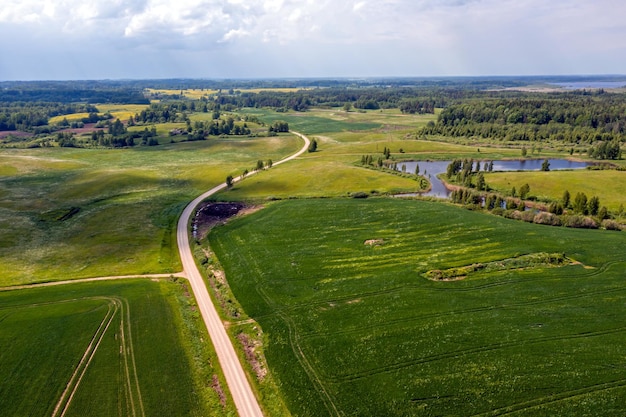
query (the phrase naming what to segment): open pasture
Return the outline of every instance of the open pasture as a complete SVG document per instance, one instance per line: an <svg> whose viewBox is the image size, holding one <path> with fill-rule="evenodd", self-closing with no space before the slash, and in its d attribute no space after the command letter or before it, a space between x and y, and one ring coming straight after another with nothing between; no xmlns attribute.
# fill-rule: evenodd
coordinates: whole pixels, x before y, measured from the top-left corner
<svg viewBox="0 0 626 417"><path fill-rule="evenodd" d="M2 167L0 178L0 286L68 278L137 274L178 272L181 268L175 241L175 227L179 214L188 202L204 191L224 181L227 175L238 175L245 169L252 169L259 159L276 161L296 151L303 143L293 135L269 138L215 139L130 149L89 149L45 148L30 150L3 149L0 153Z"/></svg>
<svg viewBox="0 0 626 417"><path fill-rule="evenodd" d="M225 269L230 285L247 314L259 322L268 340L266 356L293 414L304 415L404 416L421 415L621 415L626 411L623 346L626 341L626 288L623 283L626 267L625 234L616 232L553 228L484 215L440 203L387 199L327 199L274 202L263 210L212 230L209 241ZM431 281L423 276L427 271L498 261L538 253L564 253L574 264L552 267L542 263L518 269L479 271L459 281Z"/></svg>
<svg viewBox="0 0 626 417"><path fill-rule="evenodd" d="M202 416L211 410L211 415L225 415L226 411L219 404L218 395L207 386L200 375L212 372L208 364L196 369L193 356L205 354L190 348L194 343L183 321L183 309L189 309L189 302L184 306L179 303L185 298L180 284L164 281L135 280L69 284L63 286L35 288L0 292L0 375L0 415L95 416L146 416L157 415Z"/></svg>

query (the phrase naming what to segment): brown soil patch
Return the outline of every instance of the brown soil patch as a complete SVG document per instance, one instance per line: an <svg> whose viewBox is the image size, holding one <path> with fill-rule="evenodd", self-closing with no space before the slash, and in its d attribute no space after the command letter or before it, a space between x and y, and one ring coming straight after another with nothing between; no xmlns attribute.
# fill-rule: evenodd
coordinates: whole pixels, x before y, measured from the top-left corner
<svg viewBox="0 0 626 417"><path fill-rule="evenodd" d="M226 397L218 378L217 375L213 375L212 380L211 386L212 388L217 394L219 398L220 402L223 408L224 407L226 406Z"/></svg>
<svg viewBox="0 0 626 417"><path fill-rule="evenodd" d="M251 339L249 336L244 333L240 333L237 338L242 344L244 348L246 358L249 363L252 367L259 381L263 381L267 374L267 370L257 355L256 350L260 343Z"/></svg>

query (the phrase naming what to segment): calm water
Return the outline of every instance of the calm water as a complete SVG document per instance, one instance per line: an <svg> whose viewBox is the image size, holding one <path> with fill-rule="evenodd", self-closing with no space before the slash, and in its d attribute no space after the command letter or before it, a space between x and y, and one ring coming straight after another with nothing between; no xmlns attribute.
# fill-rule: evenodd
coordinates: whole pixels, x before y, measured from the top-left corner
<svg viewBox="0 0 626 417"><path fill-rule="evenodd" d="M426 196L432 196L442 198L448 198L451 192L446 189L443 183L437 177L438 174L445 173L451 161L413 161L409 162L398 163L398 170L401 170L403 165L405 165L407 173L415 173L416 165L419 165L419 173L427 178L432 183L432 189L428 192L420 194ZM537 171L541 169L544 159L531 159L527 160L509 160L493 161L494 164L493 171L507 172L508 171ZM590 165L588 162L578 162L561 159L549 159L550 165L550 170L579 169L583 169ZM483 161L480 168L484 171L485 162Z"/></svg>
<svg viewBox="0 0 626 417"><path fill-rule="evenodd" d="M626 86L626 81L588 81L586 82L566 82L552 83L552 84L572 90L581 89L598 89L602 88L605 89L616 88L620 88Z"/></svg>

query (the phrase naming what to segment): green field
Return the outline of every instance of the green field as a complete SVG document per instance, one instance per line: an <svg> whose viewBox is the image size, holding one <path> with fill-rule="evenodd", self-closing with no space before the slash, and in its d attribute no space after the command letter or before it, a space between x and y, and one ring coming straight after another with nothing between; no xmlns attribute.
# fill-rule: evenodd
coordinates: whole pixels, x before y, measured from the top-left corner
<svg viewBox="0 0 626 417"><path fill-rule="evenodd" d="M232 289L248 315L259 322L269 342L264 352L294 415L406 416L411 415L623 415L626 410L626 385L623 347L626 340L626 288L623 283L626 266L626 235L614 232L564 229L529 224L476 213L440 203L386 199L329 199L276 202L261 211L213 230L209 242L225 268ZM519 269L498 269L473 273L459 281L433 282L422 275L431 270L465 266L480 262L497 263L518 256L540 253L562 253L574 263L554 268L542 263Z"/></svg>
<svg viewBox="0 0 626 417"><path fill-rule="evenodd" d="M545 200L560 200L567 189L573 198L579 192L585 193L588 197L597 196L600 200L601 204L605 206L611 211L616 212L622 204L626 207L626 171L606 170L577 170L573 171L529 172L490 173L485 175L486 182L490 187L502 192L510 192L513 186L518 189L528 182L532 195Z"/></svg>
<svg viewBox="0 0 626 417"><path fill-rule="evenodd" d="M229 401L223 407L217 392L206 383L216 371L211 366L214 354L199 342L207 334L198 330L197 317L193 318L193 302L180 284L164 281L133 280L121 282L80 283L51 287L26 289L0 292L0 414L4 416L33 415L64 416L142 416L165 415L188 416L227 415L226 406L233 407Z"/></svg>
<svg viewBox="0 0 626 417"><path fill-rule="evenodd" d="M0 242L0 286L71 278L134 274L178 272L181 268L174 233L179 214L187 203L206 190L224 181L228 174L238 175L245 169L252 169L258 159L279 159L294 152L302 146L302 140L291 135L271 138L218 139L129 149L91 149L45 148L28 150L0 149Z"/></svg>

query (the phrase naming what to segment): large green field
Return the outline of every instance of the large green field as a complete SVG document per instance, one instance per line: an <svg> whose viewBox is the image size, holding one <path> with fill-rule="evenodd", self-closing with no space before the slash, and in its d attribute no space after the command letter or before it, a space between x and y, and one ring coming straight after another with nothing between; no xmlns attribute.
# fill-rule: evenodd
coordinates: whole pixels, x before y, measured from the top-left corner
<svg viewBox="0 0 626 417"><path fill-rule="evenodd" d="M529 224L472 212L441 203L387 199L325 199L276 202L261 211L216 229L208 237L226 271L231 288L247 313L261 324L267 339L266 356L294 415L406 416L411 415L623 415L626 410L626 385L623 347L626 340L625 234L615 232L565 229ZM430 270L468 266L479 262L494 266L456 281L431 281L423 275ZM506 267L507 259L538 253L564 253L569 261L565 265L529 264L514 270Z"/></svg>
<svg viewBox="0 0 626 417"><path fill-rule="evenodd" d="M68 148L0 149L0 277L0 286L51 280L99 276L178 272L181 268L174 235L179 214L187 203L206 190L224 181L228 174L239 175L244 169L254 167L258 159L279 159L294 152L301 147L303 141L290 135L272 138L218 139L130 149L72 149Z"/></svg>
<svg viewBox="0 0 626 417"><path fill-rule="evenodd" d="M71 284L0 292L0 414L4 416L144 416L167 415L186 416L227 415L226 404L222 407L218 392L208 384L216 370L212 368L213 355L200 340L208 335L200 330L193 315L193 302L180 284L167 281L131 280ZM225 383L220 383L226 393Z"/></svg>

